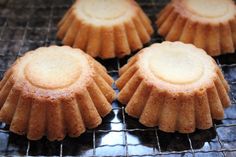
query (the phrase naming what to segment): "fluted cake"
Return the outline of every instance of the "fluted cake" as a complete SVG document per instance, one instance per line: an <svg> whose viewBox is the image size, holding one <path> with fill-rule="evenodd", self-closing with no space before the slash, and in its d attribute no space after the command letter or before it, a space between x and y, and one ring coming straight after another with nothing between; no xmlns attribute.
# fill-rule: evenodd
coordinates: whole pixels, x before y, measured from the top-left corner
<svg viewBox="0 0 236 157"><path fill-rule="evenodd" d="M107 58L122 57L131 53L131 51L137 50L142 48L144 43L150 42L150 36L153 32L150 20L134 0L77 0L74 4L66 13L58 25L57 37L62 40L65 45L67 45L84 50L85 52L94 57L99 57L105 59Z"/></svg>
<svg viewBox="0 0 236 157"><path fill-rule="evenodd" d="M113 80L107 73L105 68L91 57L84 53L78 49L73 49L67 46L60 47L58 46L52 46L48 47L42 47L27 53L22 57L17 60L5 74L0 84L0 121L10 125L10 131L20 135L27 134L27 138L31 140L37 140L46 135L49 140L62 140L67 135L73 137L77 137L87 129L85 128L96 128L102 121L101 117L105 116L112 110L111 103L115 97L115 93L111 87Z"/></svg>
<svg viewBox="0 0 236 157"><path fill-rule="evenodd" d="M230 100L228 95L229 87L221 71L215 62L204 50L197 48L191 44L186 44L179 42L166 42L154 44L142 50L136 55L130 59L128 63L119 70L120 78L115 82L120 91L118 99L121 103L126 105L125 111L131 116L134 117L139 118L140 123L149 127L159 126L159 129L168 132L172 132L177 131L183 133L190 133L195 131L195 129L207 129L213 126L212 119L221 120L224 116L224 109L230 105Z"/></svg>
<svg viewBox="0 0 236 157"><path fill-rule="evenodd" d="M227 53L234 53L236 48L236 6L232 0L172 0L160 13L157 18L156 23L158 27L158 33L163 36L169 41L181 41L185 43L192 43L196 46L205 50L208 54L212 56L216 56Z"/></svg>

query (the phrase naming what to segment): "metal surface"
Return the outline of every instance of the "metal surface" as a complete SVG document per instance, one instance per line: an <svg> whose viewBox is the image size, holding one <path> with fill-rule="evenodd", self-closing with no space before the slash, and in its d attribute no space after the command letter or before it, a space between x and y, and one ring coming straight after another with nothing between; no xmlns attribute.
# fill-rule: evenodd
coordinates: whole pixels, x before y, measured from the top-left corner
<svg viewBox="0 0 236 157"><path fill-rule="evenodd" d="M235 104L236 92L236 54L226 55L216 58L217 62L222 69L231 86L231 90L230 94L232 103L231 107L225 110L225 117L223 121L214 122L214 127L206 131L198 130L193 134L165 133L155 128L147 128L138 123L137 119L130 118L124 111L124 107L116 101L112 104L113 110L108 116L103 119L103 123L97 128L93 130L89 130L78 138L66 138L60 142L48 142L45 137L39 141L28 141L24 136L20 136L13 134L8 131L9 127L0 122L0 157L5 155L12 156L14 155L19 156L24 155L28 156L37 155L45 155L49 156L54 155L63 156L67 155L74 156L152 156L215 156L213 157L223 156L236 157L236 108ZM0 0L0 71L1 77L7 68L20 56L27 51L42 46L54 44L62 44L55 38L56 30L56 25L66 11L73 2L68 0ZM154 28L155 15L169 0L138 0L139 3L152 20ZM127 62L128 56L124 59L113 59L104 61L99 60L102 64L106 66L111 76L116 80L118 76L118 69ZM154 42L161 42L163 39L156 34L154 34L151 42L145 46L147 46ZM114 88L118 93L118 88Z"/></svg>

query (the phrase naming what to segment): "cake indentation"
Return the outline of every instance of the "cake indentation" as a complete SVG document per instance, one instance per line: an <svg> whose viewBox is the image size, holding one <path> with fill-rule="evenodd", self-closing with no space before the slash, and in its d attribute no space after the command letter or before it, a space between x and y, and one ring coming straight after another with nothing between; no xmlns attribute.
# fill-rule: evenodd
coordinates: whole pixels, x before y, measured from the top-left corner
<svg viewBox="0 0 236 157"><path fill-rule="evenodd" d="M127 5L125 1L123 0L91 0L85 3L84 4L83 10L87 16L99 19L105 20L109 20L117 18L123 15L127 10Z"/></svg>
<svg viewBox="0 0 236 157"><path fill-rule="evenodd" d="M211 18L215 18L223 16L227 13L229 8L227 7L229 6L227 2L223 0L191 0L187 0L186 3L190 10L199 15L205 17Z"/></svg>
<svg viewBox="0 0 236 157"><path fill-rule="evenodd" d="M203 72L203 66L201 62L193 55L190 53L194 53L182 48L172 48L174 49L166 48L159 48L158 51L152 53L149 60L149 65L151 70L155 76L167 82L175 84L185 84L192 83L198 80L202 76Z"/></svg>
<svg viewBox="0 0 236 157"><path fill-rule="evenodd" d="M55 53L51 53L46 56L40 55L31 60L26 66L24 70L26 78L34 85L41 88L48 89L56 89L66 87L70 85L76 81L79 77L81 72L80 67L81 67L79 61L72 57L73 56L67 55L63 56L63 60L61 59L62 57Z"/></svg>

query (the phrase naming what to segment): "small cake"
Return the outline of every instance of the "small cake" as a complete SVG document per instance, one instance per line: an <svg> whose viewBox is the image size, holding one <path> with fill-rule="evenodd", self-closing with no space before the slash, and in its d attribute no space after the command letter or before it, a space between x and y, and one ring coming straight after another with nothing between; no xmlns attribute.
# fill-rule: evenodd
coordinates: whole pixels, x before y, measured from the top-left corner
<svg viewBox="0 0 236 157"><path fill-rule="evenodd" d="M177 131L181 133L190 133L195 131L195 129L207 129L213 126L212 119L221 120L224 116L224 109L230 105L230 100L228 95L229 87L221 71L213 59L204 52L204 50L197 48L191 44L186 44L179 42L166 42L154 44L149 47L142 50L136 55L125 65L119 70L120 78L115 82L120 91L117 99L123 104L127 104L125 110L127 114L133 117L139 118L140 123L149 127L159 126L159 129L166 132L172 132Z"/></svg>
<svg viewBox="0 0 236 157"><path fill-rule="evenodd" d="M131 51L137 50L142 48L144 44L150 41L150 36L153 32L150 20L134 0L77 0L74 4L66 13L58 25L58 30L57 35L59 39L62 39L64 44L67 45L84 50L85 52L94 57L99 57L104 59L118 57L120 58L131 53Z"/></svg>
<svg viewBox="0 0 236 157"><path fill-rule="evenodd" d="M0 121L10 125L10 131L20 135L27 134L27 138L31 140L37 140L45 136L51 141L56 140L62 140L67 135L73 137L77 137L87 129L85 128L96 128L102 121L101 117L105 116L110 112L112 108L110 103L115 99L115 93L111 86L113 80L107 73L105 68L91 57L84 53L79 49L75 49L65 46L62 47L54 46L49 47L43 47L27 53L16 61L12 66L5 74L0 84Z"/></svg>
<svg viewBox="0 0 236 157"><path fill-rule="evenodd" d="M227 53L234 53L236 46L236 6L232 0L172 0L160 13L156 22L158 29L158 33L163 36L169 41L181 41L185 43L191 43L200 48L204 49L208 54L212 56L216 56Z"/></svg>

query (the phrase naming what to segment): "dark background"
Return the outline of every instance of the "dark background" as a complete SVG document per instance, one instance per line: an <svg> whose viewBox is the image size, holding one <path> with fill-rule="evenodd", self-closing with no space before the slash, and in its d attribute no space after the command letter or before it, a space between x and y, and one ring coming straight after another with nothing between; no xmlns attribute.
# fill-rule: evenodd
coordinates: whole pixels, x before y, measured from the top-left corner
<svg viewBox="0 0 236 157"><path fill-rule="evenodd" d="M0 156L8 155L10 156L15 155L19 156L24 155L28 156L35 155L58 155L62 156L66 155L77 156L81 155L88 156L155 156L159 155L166 156L212 156L216 157L227 156L232 157L236 156L236 108L235 104L236 92L236 55L232 54L215 58L217 62L222 69L231 87L230 98L231 96L232 106L225 110L225 117L223 121L215 122L213 128L204 131L198 130L194 133L190 134L181 134L177 133L171 134L160 131L156 128L147 128L138 123L137 119L131 118L124 113L124 107L116 101L112 104L113 108L112 112L104 119L102 124L97 128L93 130L89 130L84 134L78 138L72 138L66 137L62 142L48 142L45 137L39 141L28 141L24 136L20 136L13 134L8 131L9 127L3 123L0 123ZM55 35L57 30L56 25L63 15L73 2L72 0L0 0L0 77L2 78L4 72L17 58L29 50L42 46L47 46L53 44L61 45L60 41L56 39ZM138 0L138 2L153 22L153 26L156 30L154 23L156 14L164 7L168 0ZM102 64L106 66L111 76L116 80L118 76L118 69L127 62L128 56L124 59L99 60ZM164 40L155 33L152 38L151 42L144 46L147 46L155 42L160 42ZM118 93L118 88L114 88Z"/></svg>

